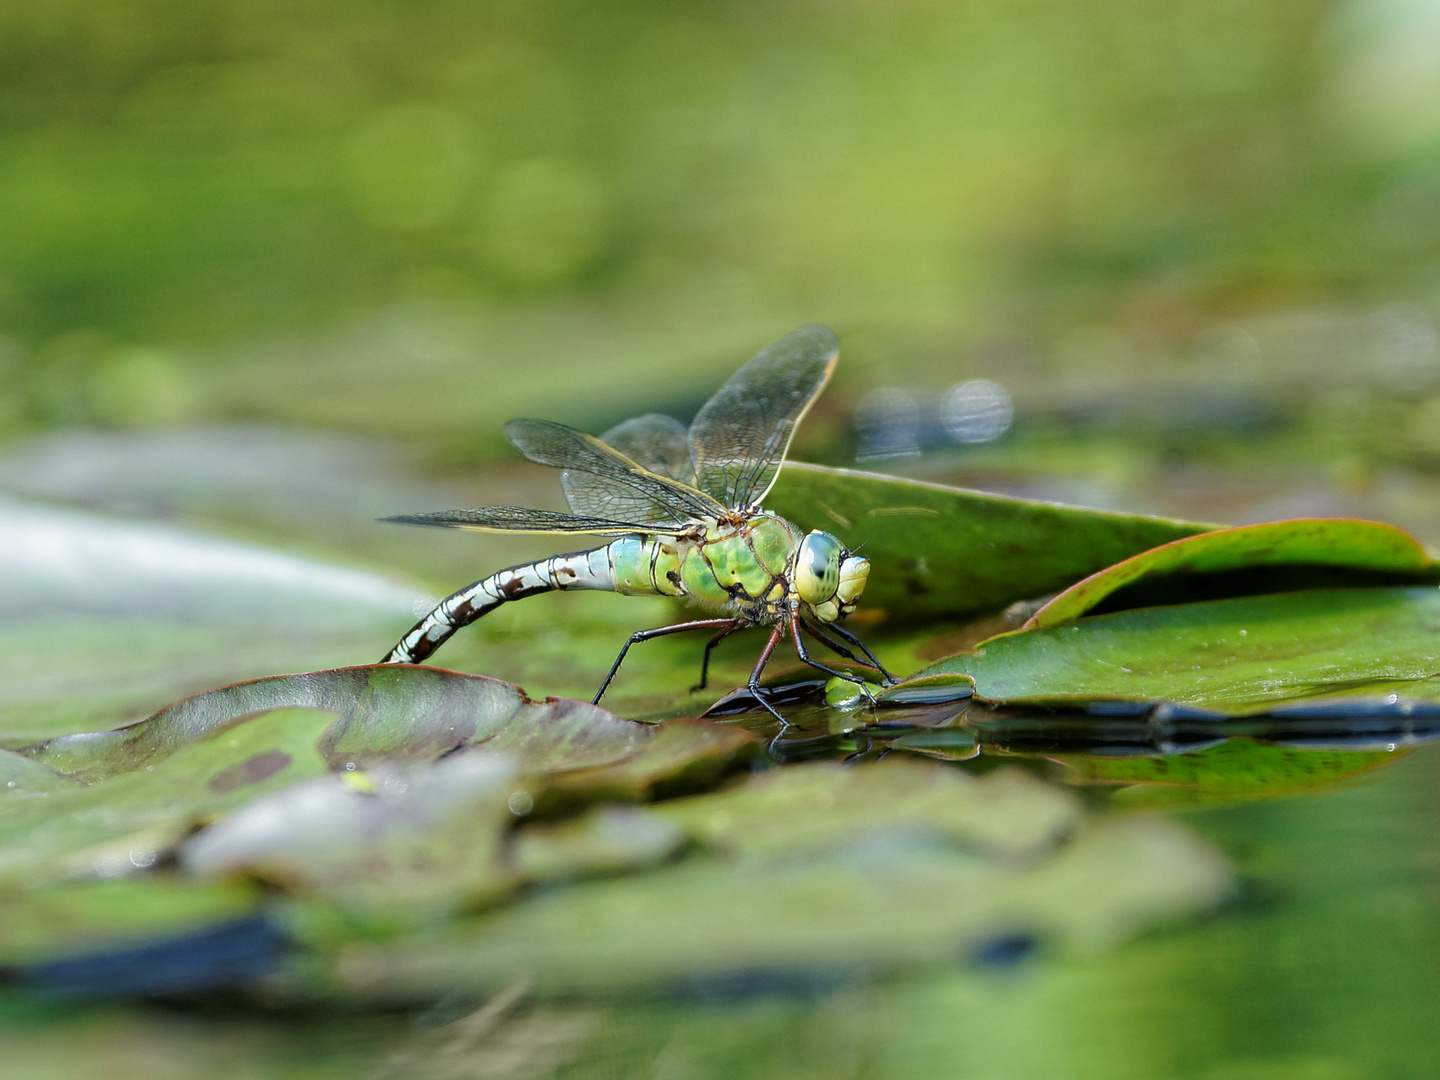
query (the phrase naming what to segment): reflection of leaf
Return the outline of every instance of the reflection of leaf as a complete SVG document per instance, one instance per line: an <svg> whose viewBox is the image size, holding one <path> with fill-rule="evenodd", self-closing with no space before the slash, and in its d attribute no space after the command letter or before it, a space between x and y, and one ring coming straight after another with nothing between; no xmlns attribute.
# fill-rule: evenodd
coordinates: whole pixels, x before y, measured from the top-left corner
<svg viewBox="0 0 1440 1080"><path fill-rule="evenodd" d="M1304 584L1319 588L1333 583L1323 579L1344 570L1416 582L1436 580L1437 567L1421 544L1402 530L1384 523L1350 519L1297 519L1219 530L1170 542L1122 561L1077 583L1046 604L1025 625L1026 629L1057 625L1077 618L1108 600L1113 608L1117 592L1124 591L1133 601L1123 606L1138 607L1193 598L1188 596L1166 597L1166 585L1179 575L1223 575L1212 588L1236 588L1233 571L1260 571L1249 585L1248 592L1277 592ZM1308 582L1296 572L1322 579Z"/></svg>
<svg viewBox="0 0 1440 1080"><path fill-rule="evenodd" d="M861 602L911 620L998 610L1013 601L1045 595L1113 563L1158 545L1213 528L1207 525L1162 518L1115 513L1021 499L848 470L790 462L767 500L767 508L804 526L831 531L852 547L861 546L873 569Z"/></svg>
<svg viewBox="0 0 1440 1080"><path fill-rule="evenodd" d="M273 711L196 740L148 768L89 785L54 789L33 797L6 799L0 822L0 881L27 882L59 876L113 876L147 867L195 825L262 794L328 770L315 748L317 736L334 720L331 714L310 710L290 709Z"/></svg>
<svg viewBox="0 0 1440 1080"><path fill-rule="evenodd" d="M1440 670L1440 592L1430 587L1305 591L1127 611L1079 619L1074 623L998 636L965 653L939 662L920 674L957 673L974 676L979 697L1000 701L1089 699L1167 700L1237 713L1260 711L1272 703L1343 690L1359 693L1369 684L1433 699L1438 689L1429 685Z"/></svg>
<svg viewBox="0 0 1440 1080"><path fill-rule="evenodd" d="M1116 757L1073 754L1047 755L1067 766L1076 780L1088 783L1142 785L1153 790L1129 794L1126 802L1168 802L1185 801L1178 789L1206 796L1232 798L1236 796L1272 797L1328 787L1382 767L1406 755L1410 750L1346 751L1276 746L1237 736L1215 746L1184 753L1159 756ZM1158 787L1171 789L1169 794L1153 791Z"/></svg>

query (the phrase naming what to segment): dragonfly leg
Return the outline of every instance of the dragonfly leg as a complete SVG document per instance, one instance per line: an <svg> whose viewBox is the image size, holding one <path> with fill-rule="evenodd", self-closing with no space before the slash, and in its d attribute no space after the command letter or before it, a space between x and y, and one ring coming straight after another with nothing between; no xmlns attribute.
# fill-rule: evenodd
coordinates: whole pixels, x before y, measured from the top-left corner
<svg viewBox="0 0 1440 1080"><path fill-rule="evenodd" d="M783 621L777 625L767 641L747 682L747 687L756 700L781 723L783 729L791 725L769 702L759 684L761 675L786 629L786 622Z"/></svg>
<svg viewBox="0 0 1440 1080"><path fill-rule="evenodd" d="M868 660L869 666L873 666L888 682L896 681L895 676L887 671L860 638L837 624L829 624L827 628L860 650ZM843 649L838 649L819 632L817 627L806 622L806 627L815 636L840 654L858 662L865 663Z"/></svg>
<svg viewBox="0 0 1440 1080"><path fill-rule="evenodd" d="M705 690L708 680L708 665L713 648L733 633L750 625L746 620L730 620L730 625L723 628L708 641L704 649L699 683L691 687L691 693Z"/></svg>
<svg viewBox="0 0 1440 1080"><path fill-rule="evenodd" d="M730 618L716 618L691 621L637 632L631 635L622 648L592 701L597 704L617 673L630 647L635 644L657 637L699 629L725 628L715 641L746 624L741 620Z"/></svg>
<svg viewBox="0 0 1440 1080"><path fill-rule="evenodd" d="M793 619L790 624L791 636L799 659L809 666L833 676L838 677L857 684L862 684L866 681L862 677L830 667L817 661L809 655L800 636L801 620Z"/></svg>

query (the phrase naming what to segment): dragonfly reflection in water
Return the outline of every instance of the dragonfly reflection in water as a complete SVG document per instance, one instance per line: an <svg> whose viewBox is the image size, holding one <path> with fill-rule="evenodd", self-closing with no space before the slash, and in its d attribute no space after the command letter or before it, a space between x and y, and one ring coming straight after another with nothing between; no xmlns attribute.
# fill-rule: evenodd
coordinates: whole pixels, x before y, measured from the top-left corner
<svg viewBox="0 0 1440 1080"><path fill-rule="evenodd" d="M453 633L503 603L554 590L607 590L624 594L685 597L717 615L634 633L625 643L593 700L599 702L632 644L662 635L705 628L714 632L704 651L699 689L705 686L711 649L729 634L753 626L773 627L746 685L775 718L785 721L759 690L759 678L779 642L788 634L802 662L857 683L861 677L823 665L808 654L802 630L841 656L890 676L860 640L836 623L854 609L870 566L826 531L803 532L793 524L759 508L781 468L796 426L829 379L838 358L838 344L830 329L815 324L795 331L748 362L702 407L689 428L669 417L651 414L624 422L598 438L554 422L519 418L505 425L506 438L530 461L562 469L561 482L571 513L502 506L387 518L394 522L490 531L590 534L615 537L606 545L507 568L453 593L413 627L381 662L422 663Z"/></svg>

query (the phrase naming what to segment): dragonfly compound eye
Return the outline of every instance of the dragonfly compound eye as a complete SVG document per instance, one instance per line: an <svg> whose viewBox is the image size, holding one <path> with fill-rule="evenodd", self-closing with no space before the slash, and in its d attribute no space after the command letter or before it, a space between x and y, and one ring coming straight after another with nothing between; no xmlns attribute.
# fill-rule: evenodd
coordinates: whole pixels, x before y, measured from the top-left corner
<svg viewBox="0 0 1440 1080"><path fill-rule="evenodd" d="M870 565L867 559L853 555L844 555L839 566L839 580L836 593L842 615L852 611L867 581Z"/></svg>
<svg viewBox="0 0 1440 1080"><path fill-rule="evenodd" d="M834 597L840 581L840 563L845 549L837 538L825 532L816 531L810 533L803 539L797 556L795 572L795 583L801 600L813 606L821 604Z"/></svg>

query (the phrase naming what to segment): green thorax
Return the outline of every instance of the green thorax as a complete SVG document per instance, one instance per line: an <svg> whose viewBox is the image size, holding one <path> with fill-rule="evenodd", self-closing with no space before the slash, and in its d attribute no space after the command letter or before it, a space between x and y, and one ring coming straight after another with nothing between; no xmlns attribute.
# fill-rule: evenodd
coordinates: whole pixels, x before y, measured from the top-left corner
<svg viewBox="0 0 1440 1080"><path fill-rule="evenodd" d="M789 589L788 572L794 551L802 535L786 520L767 513L756 513L737 525L707 522L694 538L626 535L609 544L608 550L617 592L628 594L658 594L690 597L702 603L744 608L764 605L773 615Z"/></svg>

